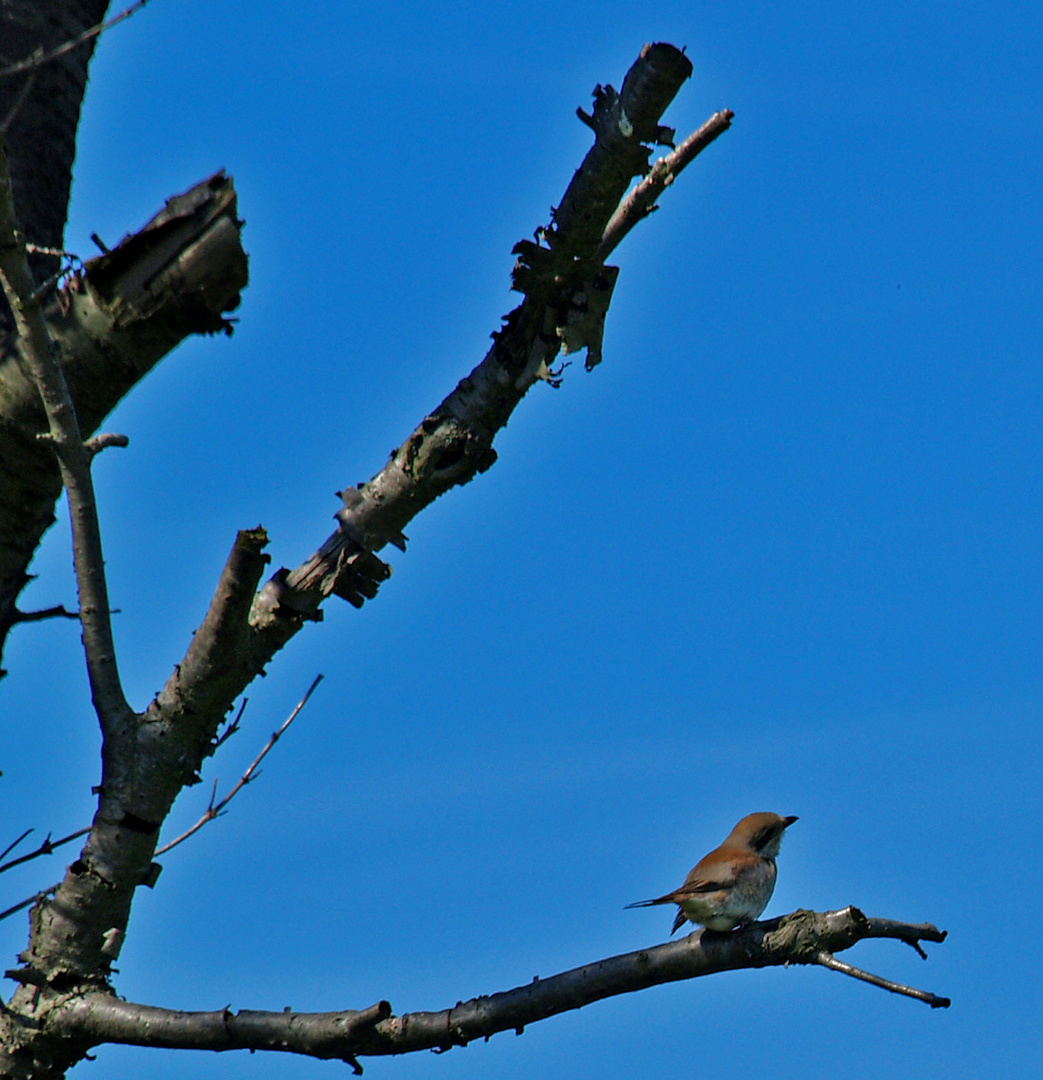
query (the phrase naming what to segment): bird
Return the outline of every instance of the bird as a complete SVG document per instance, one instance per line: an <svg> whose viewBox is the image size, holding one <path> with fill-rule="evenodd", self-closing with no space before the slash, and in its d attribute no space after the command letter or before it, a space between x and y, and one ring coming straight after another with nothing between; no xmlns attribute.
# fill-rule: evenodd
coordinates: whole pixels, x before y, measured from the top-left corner
<svg viewBox="0 0 1043 1080"><path fill-rule="evenodd" d="M671 936L687 921L714 931L728 931L756 920L764 910L773 892L777 875L776 860L784 831L797 820L796 816L782 816L769 812L756 812L743 817L735 826L721 845L702 858L690 872L680 887L662 896L629 904L627 909L671 903L677 904L679 909L671 931Z"/></svg>

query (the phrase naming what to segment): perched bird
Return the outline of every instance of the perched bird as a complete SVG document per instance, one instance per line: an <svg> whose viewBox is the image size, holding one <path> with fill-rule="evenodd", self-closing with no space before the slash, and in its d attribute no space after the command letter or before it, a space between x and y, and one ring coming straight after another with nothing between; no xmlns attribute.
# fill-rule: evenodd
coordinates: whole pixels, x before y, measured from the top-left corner
<svg viewBox="0 0 1043 1080"><path fill-rule="evenodd" d="M702 858L691 871L679 888L660 897L627 905L631 908L673 903L680 907L670 934L675 933L686 920L714 931L727 931L757 919L765 908L773 892L777 875L776 860L784 831L798 819L794 816L783 817L769 812L757 812L742 818L721 845Z"/></svg>

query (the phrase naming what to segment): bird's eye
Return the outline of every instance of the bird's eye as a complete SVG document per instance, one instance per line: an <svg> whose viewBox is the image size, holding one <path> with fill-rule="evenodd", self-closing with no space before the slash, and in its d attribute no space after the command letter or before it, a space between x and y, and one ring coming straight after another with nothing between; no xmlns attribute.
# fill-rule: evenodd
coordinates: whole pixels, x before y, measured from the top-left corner
<svg viewBox="0 0 1043 1080"><path fill-rule="evenodd" d="M759 851L769 844L774 837L776 830L774 826L769 825L761 829L756 833L751 845L755 850Z"/></svg>

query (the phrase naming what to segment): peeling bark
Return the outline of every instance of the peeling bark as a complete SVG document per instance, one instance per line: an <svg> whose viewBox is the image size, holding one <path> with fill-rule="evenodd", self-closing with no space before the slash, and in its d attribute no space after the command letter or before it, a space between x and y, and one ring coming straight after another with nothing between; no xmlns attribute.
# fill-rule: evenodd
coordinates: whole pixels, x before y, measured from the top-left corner
<svg viewBox="0 0 1043 1080"><path fill-rule="evenodd" d="M85 264L83 272L73 277L47 309L48 328L57 346L84 437L91 435L127 392L189 334L231 331L223 314L235 308L247 280L246 257L241 246L236 194L231 178L219 172L168 203L142 230L125 238L114 250ZM28 579L28 567L44 532L54 522L54 506L61 492L61 479L53 453L37 437L48 429L38 393L18 362L16 342L9 336L0 353L0 654L7 631L20 618L15 601Z"/></svg>

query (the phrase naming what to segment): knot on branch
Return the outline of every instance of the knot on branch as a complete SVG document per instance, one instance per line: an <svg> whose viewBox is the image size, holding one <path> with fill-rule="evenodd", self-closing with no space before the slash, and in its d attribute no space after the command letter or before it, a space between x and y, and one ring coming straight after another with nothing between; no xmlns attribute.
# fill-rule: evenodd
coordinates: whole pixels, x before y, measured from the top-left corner
<svg viewBox="0 0 1043 1080"><path fill-rule="evenodd" d="M813 964L824 947L834 952L846 950L869 934L869 921L858 908L851 906L840 911L822 913L801 909L778 919L756 924L758 943L763 952L766 964L777 962L777 956L784 955L789 963Z"/></svg>

